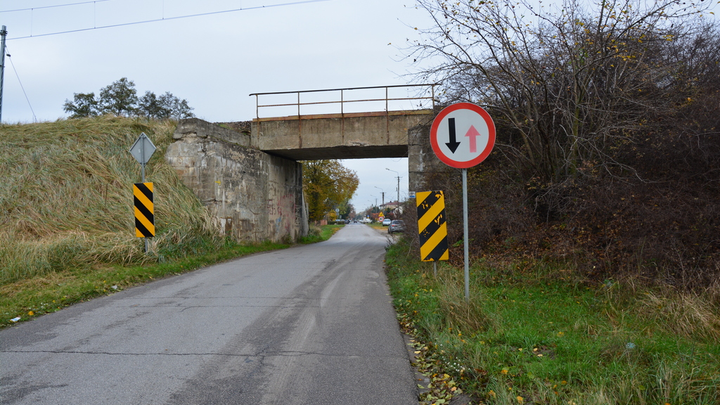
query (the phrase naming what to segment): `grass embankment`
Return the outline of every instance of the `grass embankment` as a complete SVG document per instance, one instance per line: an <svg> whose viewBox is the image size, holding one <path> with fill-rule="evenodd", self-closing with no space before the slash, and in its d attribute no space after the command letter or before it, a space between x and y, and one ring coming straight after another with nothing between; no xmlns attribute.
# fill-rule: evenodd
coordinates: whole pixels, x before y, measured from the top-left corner
<svg viewBox="0 0 720 405"><path fill-rule="evenodd" d="M191 191L182 185L172 168L164 162L164 153L172 138L176 122L102 117L103 118L70 120L48 123L0 127L0 159L3 175L0 179L0 204L3 208L0 232L0 285L54 272L102 263L137 264L156 262L183 256L221 242L205 209ZM127 151L141 132L145 132L158 148L146 168L146 181L154 183L156 237L151 239L149 255L144 254L142 239L135 238L132 184L141 180L140 165Z"/></svg>
<svg viewBox="0 0 720 405"><path fill-rule="evenodd" d="M177 122L107 117L89 119L65 120L51 123L0 126L0 205L2 209L0 233L0 327L146 281L194 269L254 252L283 248L289 245L267 243L248 246L239 245L219 235L206 209L164 161L165 151L171 140ZM158 148L146 168L146 181L154 183L156 236L150 239L150 251L145 254L143 240L135 237L132 184L141 181L140 166L128 151L141 132L146 133ZM331 227L305 238L305 244L326 239L334 232Z"/></svg>
<svg viewBox="0 0 720 405"><path fill-rule="evenodd" d="M465 302L463 269L440 264L436 279L430 263L422 263L403 241L390 248L387 257L388 277L401 323L418 338L417 349L422 358L420 366L433 369L435 385L425 398L426 403L446 403L456 383L479 404L720 404L720 324L717 291L707 291L706 295L681 294L671 290L657 291L636 288L629 280L622 283L610 280L600 285L591 285L562 263L518 260L512 263L492 264L487 261L475 262L471 269L471 299Z"/></svg>

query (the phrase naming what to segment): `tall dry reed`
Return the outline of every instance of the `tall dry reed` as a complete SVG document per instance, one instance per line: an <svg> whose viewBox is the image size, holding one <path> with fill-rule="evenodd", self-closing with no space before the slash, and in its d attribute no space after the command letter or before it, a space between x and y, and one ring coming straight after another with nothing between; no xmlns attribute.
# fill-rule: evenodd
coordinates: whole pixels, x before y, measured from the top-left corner
<svg viewBox="0 0 720 405"><path fill-rule="evenodd" d="M56 122L21 125L5 125L0 127L0 206L0 284L50 272L103 263L142 263L156 260L164 254L178 255L198 244L217 243L221 240L214 230L207 212L191 191L180 182L175 173L164 161L164 153L171 140L177 122L111 117L62 120ZM157 235L152 241L152 254L145 255L141 240L135 237L132 184L141 181L140 165L128 151L141 132L146 133L158 148L146 167L146 181L155 182L155 210Z"/></svg>

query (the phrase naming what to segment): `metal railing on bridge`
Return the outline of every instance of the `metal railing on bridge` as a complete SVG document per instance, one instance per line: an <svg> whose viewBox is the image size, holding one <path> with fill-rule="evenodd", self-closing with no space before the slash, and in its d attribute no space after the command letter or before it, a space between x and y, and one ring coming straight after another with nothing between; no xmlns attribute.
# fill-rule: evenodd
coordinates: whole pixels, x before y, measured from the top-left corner
<svg viewBox="0 0 720 405"><path fill-rule="evenodd" d="M282 116L294 116L298 118L316 115L338 114L342 116L349 114L375 113L379 112L389 114L393 111L405 111L435 109L435 88L438 84L412 84L410 85L396 85L329 89L294 91L255 93L249 94L256 97L256 118L261 119L260 109L272 109L282 112L271 115L275 117ZM327 110L329 105L336 106ZM417 95L409 95L411 91Z"/></svg>

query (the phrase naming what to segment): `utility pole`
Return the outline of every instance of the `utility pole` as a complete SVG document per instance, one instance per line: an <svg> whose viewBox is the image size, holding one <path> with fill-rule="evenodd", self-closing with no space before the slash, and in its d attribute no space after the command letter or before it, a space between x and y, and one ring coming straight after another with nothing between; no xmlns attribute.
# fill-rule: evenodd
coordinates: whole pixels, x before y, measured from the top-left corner
<svg viewBox="0 0 720 405"><path fill-rule="evenodd" d="M399 172L386 168L386 170L394 172L397 174L398 174L397 178L398 182L397 187L397 202L399 205L400 201L400 197L399 199L400 191L400 180L401 176L400 175L399 177Z"/></svg>
<svg viewBox="0 0 720 405"><path fill-rule="evenodd" d="M6 44L6 40L7 32L6 27L7 26L3 25L0 34L1 37L0 42L0 54L1 52L0 61L0 125L2 122L2 106L3 94L4 80L5 60L6 50L5 52Z"/></svg>
<svg viewBox="0 0 720 405"><path fill-rule="evenodd" d="M380 188L376 186L373 187L377 188L381 190L382 200L382 206L386 205L384 203L384 193L383 189Z"/></svg>

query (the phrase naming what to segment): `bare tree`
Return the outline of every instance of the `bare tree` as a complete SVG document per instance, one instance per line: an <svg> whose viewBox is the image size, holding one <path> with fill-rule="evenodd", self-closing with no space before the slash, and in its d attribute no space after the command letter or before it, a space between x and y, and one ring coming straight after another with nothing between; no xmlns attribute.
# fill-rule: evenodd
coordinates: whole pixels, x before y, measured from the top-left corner
<svg viewBox="0 0 720 405"><path fill-rule="evenodd" d="M681 76L687 76L688 61L677 57L677 45L703 32L702 19L696 18L703 10L698 4L669 0L642 1L636 0L603 0L591 7L578 0L567 0L552 9L526 1L418 0L418 4L432 16L435 26L422 30L423 39L412 45L411 57L438 62L421 73L422 79L443 83L448 101L468 101L485 106L505 131L500 146L502 152L511 156L528 177L533 177L543 184L555 184L579 175L596 173L600 170L627 175L635 171L615 159L613 151L630 141L629 137L651 124L652 118L672 110L686 91L687 84L676 81Z"/></svg>
<svg viewBox="0 0 720 405"><path fill-rule="evenodd" d="M416 0L435 20L410 50L410 57L434 65L420 73L423 81L442 82L445 102L466 101L482 105L491 113L498 128L498 141L492 158L469 172L471 238L505 249L507 242L518 240L517 251L536 251L539 256L574 257L581 270L598 279L621 272L639 272L647 279L664 280L686 287L705 286L717 279L720 244L717 230L720 195L720 37L718 23L703 18L705 4L670 0L600 0L596 5L570 0L552 8L542 8L542 1L478 0ZM457 194L447 193L448 215L460 215ZM454 182L439 177L436 182L450 190Z"/></svg>

